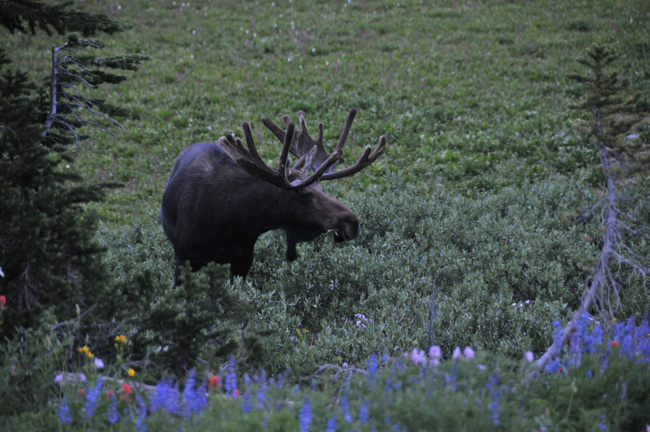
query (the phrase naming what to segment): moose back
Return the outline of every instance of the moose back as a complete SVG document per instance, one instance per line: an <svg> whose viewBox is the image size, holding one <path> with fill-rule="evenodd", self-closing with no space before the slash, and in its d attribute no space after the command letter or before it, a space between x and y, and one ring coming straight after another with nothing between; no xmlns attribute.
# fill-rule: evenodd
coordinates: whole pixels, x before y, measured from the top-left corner
<svg viewBox="0 0 650 432"><path fill-rule="evenodd" d="M323 123L318 124L318 135L315 140L309 134L303 112L299 113L300 131L296 130L294 123L284 116L286 131L266 117L262 122L283 143L277 168L270 168L257 153L250 124L242 123L246 144L230 135L219 138L218 142L198 143L183 150L177 158L163 195L160 213L163 228L174 248L176 263L175 284L181 267L188 260L194 271L211 262L230 264L231 277L240 276L245 278L252 264L255 244L260 235L270 230L281 229L285 231L287 244L286 257L290 262L297 257L296 243L311 240L329 230L336 230L335 241L352 240L358 236L359 222L357 216L345 205L324 193L317 181L350 177L375 161L385 149L386 137L382 136L374 153L368 145L354 166L335 172L333 167L340 157L356 113L356 109L351 109L336 148L331 154L327 152L323 144ZM297 162L290 168L289 152L298 157Z"/></svg>

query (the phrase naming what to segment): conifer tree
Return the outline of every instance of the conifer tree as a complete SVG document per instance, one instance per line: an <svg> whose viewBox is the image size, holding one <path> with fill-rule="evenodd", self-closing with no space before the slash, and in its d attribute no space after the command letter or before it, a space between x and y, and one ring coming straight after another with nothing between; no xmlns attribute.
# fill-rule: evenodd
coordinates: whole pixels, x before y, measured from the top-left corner
<svg viewBox="0 0 650 432"><path fill-rule="evenodd" d="M584 214L583 218L590 217L599 208L603 227L602 248L592 275L579 307L570 321L540 359L535 362L536 372L543 371L546 365L558 355L584 313L596 306L605 325L613 323L614 313L621 305L623 290L618 278L621 266L629 267L646 281L646 269L642 261L647 260L624 243L623 234L627 233L636 236L644 234L633 228L635 219L633 215L623 210L620 204L624 198L628 180L637 172L648 169L648 143L629 140L629 130L642 119L637 105L638 95L629 96L625 94L626 83L620 80L620 71L611 67L618 56L607 48L600 45L593 45L578 62L588 68L587 74L571 73L570 77L582 84L586 91L586 98L571 107L589 113L589 119L578 124L578 129L584 136L586 141L592 142L597 148L606 186L605 197L589 211Z"/></svg>
<svg viewBox="0 0 650 432"><path fill-rule="evenodd" d="M4 313L3 332L5 337L21 326L30 326L42 311L52 308L60 320L69 319L78 304L83 309L91 309L101 296L99 292L107 275L101 263L101 250L94 238L96 218L84 209L84 204L103 199L105 185L91 185L84 183L81 176L67 169L65 164L71 159L67 148L73 143L85 138L80 129L85 126L97 126L108 130L118 124L114 117L125 112L101 100L87 97L86 92L103 84L116 84L127 78L111 71L134 70L145 57L137 55L103 58L87 54L88 49L100 49L104 44L91 38L99 32L110 34L124 30L125 26L112 21L103 15L95 15L73 10L71 0L50 6L41 1L19 0L0 0L0 24L10 32L44 32L48 35L69 33L64 44L52 48L52 71L41 87L28 80L26 74L13 68L5 47L0 47L0 267L5 276L0 279L0 293L6 296L7 306Z"/></svg>

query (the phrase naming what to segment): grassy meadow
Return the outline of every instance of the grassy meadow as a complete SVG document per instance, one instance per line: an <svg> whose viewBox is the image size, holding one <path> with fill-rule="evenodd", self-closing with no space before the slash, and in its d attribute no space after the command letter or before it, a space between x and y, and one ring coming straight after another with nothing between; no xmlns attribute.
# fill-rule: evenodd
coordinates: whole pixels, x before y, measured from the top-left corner
<svg viewBox="0 0 650 432"><path fill-rule="evenodd" d="M376 146L379 136L387 135L387 150L376 163L351 178L323 183L324 190L350 207L362 222L358 239L337 245L329 234L299 246L300 257L290 264L284 260L284 237L278 232L267 233L257 242L255 261L246 282L237 280L230 291L249 310L243 323L230 324L239 373L262 370L291 382L273 391L288 409L240 413L240 399L212 398L203 418L182 426L191 431L218 419L223 430L258 430L263 424L273 430L325 430L332 409L340 430L507 430L613 430L650 421L650 417L626 417L626 397L619 405L604 403L599 391L611 384L621 394L619 378L629 371L626 391L650 382L647 365L619 363L602 381L582 381L594 365L527 387L517 383L526 351L539 358L555 337L554 321L567 322L579 304L602 245L600 215L576 219L600 200L604 186L597 148L573 127L589 114L569 108L586 94L567 74L586 71L577 61L594 42L616 50L622 78L640 95L639 108L650 112L650 4L647 0L437 1L283 0L269 1L77 0L77 7L130 24L131 30L106 38L102 54L141 53L151 58L123 84L93 93L131 111L114 136L99 130L70 150L75 159L65 168L83 173L88 182L118 181L123 187L110 190L106 202L90 205L101 221L99 239L106 248L106 263L120 287L136 286L144 277L152 290L121 290L125 310L139 301L157 305L173 300L173 251L158 221L160 199L177 154L193 142L213 141L229 132L243 138L241 121L251 121L260 153L270 163L276 163L280 145L260 121L265 116L277 121L302 109L312 130L323 121L326 145L332 150L351 107L359 110L340 166L354 163L365 145ZM165 351L156 332L139 330L136 320L122 329L131 342L127 364L153 384L164 374L155 368ZM49 48L62 38L15 34L2 41L14 51L18 65L38 77L48 75ZM625 295L616 312L619 322L647 317L650 301L642 279L623 265L618 271ZM641 231L650 228L650 186L646 175L637 175L621 207L635 215ZM428 369L408 369L418 359L399 360L403 354L436 345L442 349L440 379L426 387ZM228 358L205 346L196 365L202 378L214 373L224 380L229 370ZM436 399L437 417L413 395L449 391L457 381L460 394ZM648 265L650 243L646 237L629 235L623 239ZM475 372L469 356L451 358L455 347L471 347L485 372ZM384 378L368 379L371 354L383 357ZM131 431L135 422L127 424L79 423L86 427ZM416 390L388 397L387 380ZM356 423L346 421L341 399L354 405ZM165 430L167 418L151 417L149 430ZM317 412L304 429L304 400ZM630 132L649 143L650 129L644 126ZM362 422L365 395L370 398L370 421ZM495 423L494 401L508 401ZM637 397L641 407L650 405L646 396ZM250 388L263 388L264 380L258 378ZM503 385L495 393L494 373ZM330 375L318 367L330 364ZM571 390L575 382L584 393Z"/></svg>

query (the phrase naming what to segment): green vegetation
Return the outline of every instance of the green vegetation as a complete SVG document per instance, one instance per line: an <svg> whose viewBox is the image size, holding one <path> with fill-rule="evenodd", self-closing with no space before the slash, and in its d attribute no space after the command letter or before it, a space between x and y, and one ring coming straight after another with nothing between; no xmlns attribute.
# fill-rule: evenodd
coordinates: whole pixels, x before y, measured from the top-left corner
<svg viewBox="0 0 650 432"><path fill-rule="evenodd" d="M365 369L371 353L393 358L417 348L439 345L446 360L456 346L475 348L488 373L463 363L468 392L483 390L496 361L502 371L499 380L520 386L519 360L529 349L538 357L554 339L553 321L567 322L579 304L603 243L600 217L579 218L603 198L605 177L599 166L599 149L577 129L590 119L589 111L571 109L589 90L570 76L586 72L578 61L594 42L618 52L619 78L638 94L636 115L650 111L650 65L648 61L650 4L642 0L502 2L355 1L136 1L126 3L85 0L76 7L131 25L130 30L105 37L103 55L118 56L131 51L150 58L126 83L94 90L93 96L129 111L122 124L129 132L113 136L103 130L85 131L91 138L67 147L65 172L78 173L89 183L121 182L122 187L108 190L105 201L82 205L99 219L98 244L105 249L103 263L110 279L87 290L106 295L96 308L113 317L92 327L92 313L80 308L78 318L60 328L49 313L42 316L17 340L2 346L1 400L8 400L19 379L21 391L37 394L10 425L59 425L58 403L49 405L59 390L52 382L55 372L85 367L77 348L86 344L122 377L129 366L144 383L155 383L168 372L182 380L193 366L202 379L222 369L233 353L239 372L278 374L289 368L286 380L309 387L311 374L325 364ZM192 276L184 290L173 290L173 251L158 222L159 201L176 155L186 146L234 132L242 138L241 121L251 121L262 157L275 161L280 147L260 121L303 110L312 123L323 121L326 142L332 145L350 107L359 108L342 164L352 164L365 144L375 145L381 134L388 136L387 151L377 162L353 178L323 184L326 191L355 210L363 226L358 240L336 245L329 234L299 247L300 258L286 263L280 233L265 234L256 245L256 258L247 281L224 285L222 269L214 267ZM598 405L597 387L612 386L620 393L622 371L633 370L625 388L648 382L647 365L622 363L608 371L607 378L586 380L586 369L546 378L517 395L510 391L502 416L510 429L593 430L601 424L615 430L642 408ZM52 36L3 32L2 46L29 78L38 82L49 75ZM314 384L323 392L304 389L294 396L289 387L274 400L295 402L294 410L273 412L268 429L297 428L298 407L309 394L315 416L322 416L343 384L319 375ZM634 170L620 185L627 195L617 205L636 219L635 228L647 234L650 223L646 153L636 153ZM642 276L623 266L618 275L625 296L613 315L640 321L650 307ZM432 419L417 399L423 393L403 391L393 402L394 418ZM451 418L458 412L490 422L490 409L464 408L462 395L436 398L434 403ZM650 128L642 123L616 137L618 148L642 148L650 142ZM641 264L648 266L650 243L646 236L623 232L623 241L639 254ZM232 415L239 402L213 397L205 419ZM128 335L129 355L114 351L113 336ZM361 388L354 403L357 414L367 393L374 402L384 397ZM260 427L236 417L231 428ZM436 427L474 428L471 422L456 425L442 421ZM167 419L151 418L150 429L164 428ZM51 354L47 361L32 361L39 351ZM430 324L433 287L437 308ZM442 362L448 374L455 362ZM519 403L531 417L520 416ZM634 416L635 428L645 421ZM312 425L327 424L327 416Z"/></svg>

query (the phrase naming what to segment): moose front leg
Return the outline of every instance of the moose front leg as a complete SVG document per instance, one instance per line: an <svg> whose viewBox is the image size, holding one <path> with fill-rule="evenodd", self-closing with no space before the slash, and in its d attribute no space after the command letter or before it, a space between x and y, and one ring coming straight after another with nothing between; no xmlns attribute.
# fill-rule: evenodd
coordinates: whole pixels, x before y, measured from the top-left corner
<svg viewBox="0 0 650 432"><path fill-rule="evenodd" d="M254 257L254 244L250 249L245 252L238 260L231 263L230 270L230 278L231 284L234 280L234 278L239 276L245 280L253 261Z"/></svg>

